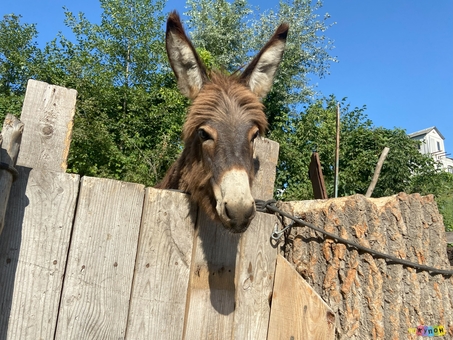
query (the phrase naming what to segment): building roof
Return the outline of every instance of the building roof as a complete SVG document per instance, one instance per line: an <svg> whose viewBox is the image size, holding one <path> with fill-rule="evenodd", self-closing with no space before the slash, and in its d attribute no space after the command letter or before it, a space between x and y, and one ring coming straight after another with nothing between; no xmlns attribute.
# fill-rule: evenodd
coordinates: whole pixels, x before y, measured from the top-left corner
<svg viewBox="0 0 453 340"><path fill-rule="evenodd" d="M430 131L435 130L442 139L445 140L445 138L438 129L434 126L432 127L418 131L408 134L408 135L410 138L417 137L419 136L428 134Z"/></svg>

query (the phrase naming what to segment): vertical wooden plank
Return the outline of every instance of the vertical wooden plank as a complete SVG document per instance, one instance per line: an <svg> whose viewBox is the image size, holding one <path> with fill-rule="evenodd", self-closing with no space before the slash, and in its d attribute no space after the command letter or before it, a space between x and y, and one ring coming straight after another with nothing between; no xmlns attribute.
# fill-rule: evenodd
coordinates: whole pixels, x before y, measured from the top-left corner
<svg viewBox="0 0 453 340"><path fill-rule="evenodd" d="M328 306L320 297L282 256L278 254L274 289L272 299L272 303L269 328L268 340L297 339L312 340L310 339L322 340L335 338L335 316Z"/></svg>
<svg viewBox="0 0 453 340"><path fill-rule="evenodd" d="M16 164L31 168L40 168L48 170L64 172L67 167L67 157L69 150L72 134L73 119L75 111L75 107L77 92L74 90L48 84L30 79L28 83L20 120L24 123L24 128L21 146L21 150Z"/></svg>
<svg viewBox="0 0 453 340"><path fill-rule="evenodd" d="M273 198L274 190L274 186L276 175L276 166L278 162L279 149L279 145L278 143L268 139L262 139L258 138L256 141L255 152L255 166L257 170L252 188L252 196L256 199L268 200Z"/></svg>
<svg viewBox="0 0 453 340"><path fill-rule="evenodd" d="M240 241L240 249L238 255L237 268L237 277L236 308L234 318L234 335L232 339L266 339L270 313L270 300L272 293L274 281L275 267L275 263L277 255L277 249L272 247L270 243L270 237L273 227L278 220L274 215L262 213L258 213L244 236Z"/></svg>
<svg viewBox="0 0 453 340"><path fill-rule="evenodd" d="M184 334L184 339L222 339L247 338L245 334L266 334L268 315L268 298L272 285L275 260L275 251L271 246L269 240L273 225L273 220L272 216L267 217L260 214L253 220L248 230L242 235L234 235L227 232L222 225L211 221L200 211L198 216L197 229L189 287ZM256 141L255 158L256 174L252 189L253 198L266 199L271 199L273 194L279 145L275 142L264 139ZM248 326L255 322L250 331L241 322L241 318L246 318ZM244 252L241 256L237 256L239 250ZM252 316L247 314L252 312L257 313ZM256 280L253 284L250 280ZM264 328L258 330L260 326Z"/></svg>
<svg viewBox="0 0 453 340"><path fill-rule="evenodd" d="M188 195L174 191L146 188L146 193L133 283L126 338L131 340L140 339L182 339L183 332L186 298L191 260L196 214L196 207L189 203Z"/></svg>
<svg viewBox="0 0 453 340"><path fill-rule="evenodd" d="M311 157L311 161L309 167L309 177L312 184L313 193L315 199L326 199L328 198L324 181L324 179L318 152L313 152Z"/></svg>
<svg viewBox="0 0 453 340"><path fill-rule="evenodd" d="M236 256L240 235L228 233L221 224L212 222L203 212L199 210L197 225L196 239L193 252L188 297L184 334L183 339L192 339L196 340L205 339L232 339L235 304L235 286Z"/></svg>
<svg viewBox="0 0 453 340"><path fill-rule="evenodd" d="M65 279L56 334L56 339L123 339L125 334L132 281L144 195L144 185L97 178L84 177L82 179Z"/></svg>
<svg viewBox="0 0 453 340"><path fill-rule="evenodd" d="M52 339L55 331L59 303L78 190L79 175L52 172L36 169L32 170L18 166L19 179L13 184L6 218L4 231L0 237L0 339L23 340Z"/></svg>

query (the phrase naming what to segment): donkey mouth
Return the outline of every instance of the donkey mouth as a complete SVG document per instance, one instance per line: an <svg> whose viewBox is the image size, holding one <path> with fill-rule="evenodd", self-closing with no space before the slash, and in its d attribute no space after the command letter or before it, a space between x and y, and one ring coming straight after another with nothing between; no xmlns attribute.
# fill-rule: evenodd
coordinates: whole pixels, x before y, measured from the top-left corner
<svg viewBox="0 0 453 340"><path fill-rule="evenodd" d="M231 217L232 213L229 209L227 205L225 205L224 214L220 215L219 216L222 223L226 229L233 233L241 233L245 232L248 228L256 213L254 202L250 205L245 205L241 207L243 209L235 210L235 215L240 215L237 217Z"/></svg>
<svg viewBox="0 0 453 340"><path fill-rule="evenodd" d="M250 191L249 179L247 173L243 170L231 170L224 174L224 175L219 186L214 191L217 203L216 206L216 210L220 220L226 229L233 233L242 233L246 231L256 213L255 203Z"/></svg>

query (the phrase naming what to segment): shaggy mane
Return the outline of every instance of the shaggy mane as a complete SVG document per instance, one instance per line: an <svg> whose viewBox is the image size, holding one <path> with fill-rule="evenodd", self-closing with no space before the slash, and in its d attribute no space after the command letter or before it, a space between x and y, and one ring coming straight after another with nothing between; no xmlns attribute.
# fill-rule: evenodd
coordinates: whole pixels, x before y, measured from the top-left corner
<svg viewBox="0 0 453 340"><path fill-rule="evenodd" d="M264 106L254 94L240 81L239 77L235 74L228 76L214 70L211 75L211 81L204 85L197 98L193 101L183 128L183 140L186 142L189 138L195 134L200 125L208 121L217 122L222 122L230 126L237 122L241 124L252 122L258 126L261 135L264 134L268 126L267 119L264 113Z"/></svg>

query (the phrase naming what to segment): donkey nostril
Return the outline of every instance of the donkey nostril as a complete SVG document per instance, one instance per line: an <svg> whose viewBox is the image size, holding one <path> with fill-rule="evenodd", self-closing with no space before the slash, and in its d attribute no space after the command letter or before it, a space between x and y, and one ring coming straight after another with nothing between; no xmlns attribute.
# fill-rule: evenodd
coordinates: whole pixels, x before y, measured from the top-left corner
<svg viewBox="0 0 453 340"><path fill-rule="evenodd" d="M255 206L255 202L253 200L252 204L250 204L247 210L244 215L245 218L248 219L249 219L255 215L256 210Z"/></svg>
<svg viewBox="0 0 453 340"><path fill-rule="evenodd" d="M243 220L241 219L247 220L254 216L256 210L254 201L253 200L250 204L232 205L228 205L228 203L224 201L224 213L226 217L230 220Z"/></svg>
<svg viewBox="0 0 453 340"><path fill-rule="evenodd" d="M231 220L232 219L231 214L228 210L228 206L226 201L224 204L224 208L225 214L227 217L227 218Z"/></svg>

